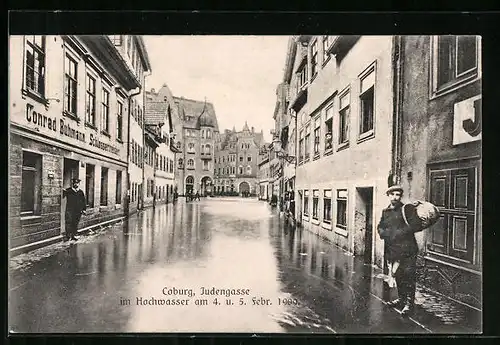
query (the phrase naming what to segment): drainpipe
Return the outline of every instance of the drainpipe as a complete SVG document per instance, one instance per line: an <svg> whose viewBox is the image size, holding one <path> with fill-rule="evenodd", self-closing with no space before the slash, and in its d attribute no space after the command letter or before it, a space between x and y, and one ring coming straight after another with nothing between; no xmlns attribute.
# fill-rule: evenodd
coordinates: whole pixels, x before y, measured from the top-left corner
<svg viewBox="0 0 500 345"><path fill-rule="evenodd" d="M403 133L402 118L402 106L404 90L403 71L403 45L404 41L401 35L395 35L393 38L393 91L394 98L393 105L393 119L392 152L391 172L388 178L388 184L401 184L402 162L402 137Z"/></svg>
<svg viewBox="0 0 500 345"><path fill-rule="evenodd" d="M128 98L128 108L127 131L127 181L126 206L125 204L126 210L126 215L129 216L130 196L131 192L130 191L131 185L129 165L130 165L130 145L131 139L130 141L131 133L131 108L132 98L140 93L142 89L140 85L139 87L134 90L137 90L127 94Z"/></svg>

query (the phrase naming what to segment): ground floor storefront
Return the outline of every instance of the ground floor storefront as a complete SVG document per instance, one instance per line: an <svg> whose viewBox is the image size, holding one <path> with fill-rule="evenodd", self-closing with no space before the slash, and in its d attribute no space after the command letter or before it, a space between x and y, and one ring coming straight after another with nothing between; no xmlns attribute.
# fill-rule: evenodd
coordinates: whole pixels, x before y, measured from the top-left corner
<svg viewBox="0 0 500 345"><path fill-rule="evenodd" d="M79 229L87 229L104 224L109 224L124 217L126 196L127 164L121 161L98 155L49 138L38 138L32 134L24 135L19 131L12 131L10 145L9 235L11 251L26 249L41 242L60 239L65 231L65 214L66 199L62 197L63 189L71 187L71 179L80 178L80 188L85 194L87 206L86 215L83 215L79 223Z"/></svg>

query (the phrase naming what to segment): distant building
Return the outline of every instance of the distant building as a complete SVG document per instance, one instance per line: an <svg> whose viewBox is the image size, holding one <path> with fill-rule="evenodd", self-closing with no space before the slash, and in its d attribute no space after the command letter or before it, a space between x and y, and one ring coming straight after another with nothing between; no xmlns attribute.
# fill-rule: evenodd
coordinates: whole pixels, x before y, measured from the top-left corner
<svg viewBox="0 0 500 345"><path fill-rule="evenodd" d="M167 101L153 101L146 99L145 123L146 161L146 165L150 167L145 171L145 178L147 189L145 203L148 205L164 204L173 201L174 193L176 185L175 180L175 170L176 154L182 152L176 147L175 138L175 127L174 125L176 120L173 116L173 110L176 106L174 102L170 101L167 97Z"/></svg>
<svg viewBox="0 0 500 345"><path fill-rule="evenodd" d="M272 149L272 145L265 143L260 147L259 153L258 166L259 171L258 173L259 189L258 196L259 200L270 200L271 195L270 194L269 182L270 176L270 165L269 163L270 153Z"/></svg>
<svg viewBox="0 0 500 345"><path fill-rule="evenodd" d="M250 130L246 122L241 132L237 132L234 128L218 135L216 139L215 168L215 192L220 195L229 194L237 194L241 195L245 193L256 195L259 183L258 178L258 166L259 150L263 143L263 132L256 133L253 126Z"/></svg>
<svg viewBox="0 0 500 345"><path fill-rule="evenodd" d="M198 192L204 196L212 193L214 177L214 156L215 138L219 130L215 110L213 104L207 102L188 99L181 97L174 97L165 85L157 92L153 90L147 93L146 98L150 100L174 102L176 106L171 108L175 131L175 145L180 151L177 155L176 173L177 187L179 195L184 195L188 192Z"/></svg>
<svg viewBox="0 0 500 345"><path fill-rule="evenodd" d="M123 37L93 36L32 36L11 36L9 40L9 91L10 145L9 153L10 183L9 223L10 248L15 251L19 248L28 248L58 240L65 227L64 211L66 199L61 197L63 189L70 187L72 177L81 179L80 185L86 196L87 214L83 216L79 226L85 228L111 223L126 216L129 110L133 102L133 96L142 86L142 72L131 69L127 61L123 59L117 48L123 43Z"/></svg>

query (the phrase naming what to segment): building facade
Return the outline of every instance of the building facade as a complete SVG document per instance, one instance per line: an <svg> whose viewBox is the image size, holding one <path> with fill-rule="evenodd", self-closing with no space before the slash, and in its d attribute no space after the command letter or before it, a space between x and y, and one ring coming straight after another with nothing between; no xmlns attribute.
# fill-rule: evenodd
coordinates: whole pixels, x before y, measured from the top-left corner
<svg viewBox="0 0 500 345"><path fill-rule="evenodd" d="M172 108L173 125L175 130L173 134L175 142L175 146L180 151L177 155L176 169L177 190L180 196L190 192L198 192L203 196L211 194L213 190L214 172L214 155L215 139L219 131L217 119L213 104L205 101L198 101L180 97L174 97L166 85L163 85L157 92L153 90L147 94L147 98L151 100L173 102L176 106Z"/></svg>
<svg viewBox="0 0 500 345"><path fill-rule="evenodd" d="M259 182L258 177L258 166L259 152L263 142L263 132L256 133L254 127L250 129L246 121L242 131L238 132L233 128L233 130L227 130L223 133L218 135L216 142L215 165L214 175L215 177L215 194L220 195L257 195Z"/></svg>
<svg viewBox="0 0 500 345"><path fill-rule="evenodd" d="M11 36L9 45L10 73L9 77L10 147L9 233L11 250L32 246L37 243L60 239L65 227L64 213L66 200L62 196L63 189L70 187L71 178L80 178L87 204L87 214L83 216L79 226L84 228L111 223L122 218L126 213L127 151L130 97L140 88L139 78L128 67L109 36Z"/></svg>
<svg viewBox="0 0 500 345"><path fill-rule="evenodd" d="M263 200L267 201L270 200L270 191L269 187L270 171L270 166L269 161L270 153L272 149L271 145L264 143L261 147L259 152L258 169L259 190L258 195L259 200Z"/></svg>
<svg viewBox="0 0 500 345"><path fill-rule="evenodd" d="M130 116L130 121L127 129L130 134L130 138L128 152L128 175L127 179L128 187L128 213L133 213L144 207L144 203L149 201L147 196L148 192L144 182L145 176L145 170L148 170L148 166L145 162L146 151L144 119L145 97L145 79L147 75L151 74L151 67L142 36L132 35L114 35L109 36L122 58L139 82L139 87L132 95L129 106Z"/></svg>
<svg viewBox="0 0 500 345"><path fill-rule="evenodd" d="M147 196L147 205L152 205L165 204L174 201L174 193L176 185L175 180L175 168L176 154L181 152L176 147L174 137L175 126L172 116L172 110L175 106L174 102L168 103L168 97L166 101L156 101L146 100L145 121L145 139L147 151L146 156L146 165L150 166L145 172L146 185L148 189Z"/></svg>
<svg viewBox="0 0 500 345"><path fill-rule="evenodd" d="M289 89L290 106L297 119L296 138L297 156L295 204L297 217L307 229L328 238L334 243L357 256L363 256L367 264L383 266L384 246L376 231L376 223L388 202L385 195L392 166L393 72L393 36L298 36L296 40L297 48L293 64L293 73Z"/></svg>
<svg viewBox="0 0 500 345"><path fill-rule="evenodd" d="M424 271L422 277L426 284L449 296L480 308L482 304L481 286L482 268L481 129L481 46L479 36L402 36L400 40L401 60L399 73L402 87L398 96L400 111L398 144L396 150L400 163L398 177L407 194L409 200L428 200L441 209L441 219L432 227L418 234L418 240L422 253Z"/></svg>

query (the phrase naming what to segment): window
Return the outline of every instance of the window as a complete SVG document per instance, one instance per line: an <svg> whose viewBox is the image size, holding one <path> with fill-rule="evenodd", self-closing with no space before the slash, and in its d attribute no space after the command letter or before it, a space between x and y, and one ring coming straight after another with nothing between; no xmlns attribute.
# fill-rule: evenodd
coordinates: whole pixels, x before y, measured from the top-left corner
<svg viewBox="0 0 500 345"><path fill-rule="evenodd" d="M323 44L323 62L326 62L328 59L330 55L329 56L328 50L330 46L333 41L333 37L335 36L323 36L322 42Z"/></svg>
<svg viewBox="0 0 500 345"><path fill-rule="evenodd" d="M22 216L27 215L39 215L41 211L42 179L42 156L38 154L26 151L22 151L22 157L23 161L22 166L21 195L21 209L20 211Z"/></svg>
<svg viewBox="0 0 500 345"><path fill-rule="evenodd" d="M304 155L304 132L302 131L300 131L299 149L299 161L302 162Z"/></svg>
<svg viewBox="0 0 500 345"><path fill-rule="evenodd" d="M298 86L297 89L297 93L301 91L305 86L307 82L307 63L305 63L301 70L298 72L297 79Z"/></svg>
<svg viewBox="0 0 500 345"><path fill-rule="evenodd" d="M476 201L478 197L476 185L476 170L473 166L468 168L437 170L431 170L430 175L430 201L439 208L441 215L440 219L430 229L430 243L427 244L429 251L473 263L474 253L474 248L477 246L475 237L477 213L476 208Z"/></svg>
<svg viewBox="0 0 500 345"><path fill-rule="evenodd" d="M375 71L372 67L371 70L361 78L360 111L361 109L360 128L360 135L373 133L374 123L374 93L375 75Z"/></svg>
<svg viewBox="0 0 500 345"><path fill-rule="evenodd" d="M122 202L122 171L118 170L117 172L116 170L116 176L115 201L116 204L121 204Z"/></svg>
<svg viewBox="0 0 500 345"><path fill-rule="evenodd" d="M102 98L101 119L101 130L105 133L109 133L109 93L110 92L103 88L102 93Z"/></svg>
<svg viewBox="0 0 500 345"><path fill-rule="evenodd" d="M64 110L68 113L76 116L77 112L77 62L68 55L66 55L65 60L65 73L64 96Z"/></svg>
<svg viewBox="0 0 500 345"><path fill-rule="evenodd" d="M188 150L189 152L193 152L195 151L195 147L194 143L189 143L188 146Z"/></svg>
<svg viewBox="0 0 500 345"><path fill-rule="evenodd" d="M116 135L117 139L121 140L123 139L122 135L123 131L123 103L119 101L117 103L117 120Z"/></svg>
<svg viewBox="0 0 500 345"><path fill-rule="evenodd" d="M350 106L350 92L347 93L340 97L339 126L339 144L343 144L348 143L348 129Z"/></svg>
<svg viewBox="0 0 500 345"><path fill-rule="evenodd" d="M45 90L45 36L26 36L25 45L25 87L31 91L44 98Z"/></svg>
<svg viewBox="0 0 500 345"><path fill-rule="evenodd" d="M180 158L178 160L178 168L181 169L183 168L183 160L184 159Z"/></svg>
<svg viewBox="0 0 500 345"><path fill-rule="evenodd" d="M435 67L437 71L435 78L435 91L454 85L461 82L469 80L477 75L478 69L478 37L465 35L465 36L444 35L437 37L437 47L435 47L435 54L437 57L435 63Z"/></svg>
<svg viewBox="0 0 500 345"><path fill-rule="evenodd" d="M86 83L86 122L91 125L95 127L95 109L96 103L95 105L96 99L96 81L91 75L87 74Z"/></svg>
<svg viewBox="0 0 500 345"><path fill-rule="evenodd" d="M209 170L209 162L207 160L203 160L203 169L205 170Z"/></svg>
<svg viewBox="0 0 500 345"><path fill-rule="evenodd" d="M326 190L324 191L323 204L323 222L326 223L330 224L332 219L331 214L332 193L332 191L330 190Z"/></svg>
<svg viewBox="0 0 500 345"><path fill-rule="evenodd" d="M337 217L336 226L340 228L345 229L347 228L347 190L345 189L340 189L338 190L337 191Z"/></svg>
<svg viewBox="0 0 500 345"><path fill-rule="evenodd" d="M310 156L310 125L307 125L306 128L305 132L304 147L304 157L306 161Z"/></svg>
<svg viewBox="0 0 500 345"><path fill-rule="evenodd" d="M211 151L211 146L208 144L206 144L205 147L205 153L208 155L210 155Z"/></svg>
<svg viewBox="0 0 500 345"><path fill-rule="evenodd" d="M332 150L333 146L333 104L326 108L325 115L325 151L329 151Z"/></svg>
<svg viewBox="0 0 500 345"><path fill-rule="evenodd" d="M319 115L315 120L314 127L315 125L314 134L314 154L315 156L319 156L320 152L320 134L321 118Z"/></svg>
<svg viewBox="0 0 500 345"><path fill-rule="evenodd" d="M240 162L243 162L243 156L240 156L239 159Z"/></svg>
<svg viewBox="0 0 500 345"><path fill-rule="evenodd" d="M242 175L243 173L243 168L240 164L239 169L239 174Z"/></svg>
<svg viewBox="0 0 500 345"><path fill-rule="evenodd" d="M208 128L206 131L206 137L207 139L211 139L211 132Z"/></svg>
<svg viewBox="0 0 500 345"><path fill-rule="evenodd" d="M313 190L313 213L312 217L313 219L318 220L319 198L319 190Z"/></svg>
<svg viewBox="0 0 500 345"><path fill-rule="evenodd" d="M201 138L205 138L205 131L203 128L201 131Z"/></svg>
<svg viewBox="0 0 500 345"><path fill-rule="evenodd" d="M251 160L251 156L248 156L247 159L248 162L251 162L252 158Z"/></svg>
<svg viewBox="0 0 500 345"><path fill-rule="evenodd" d="M100 201L100 205L103 206L107 206L108 202L108 168L102 167L101 168L101 181L100 188L101 186Z"/></svg>
<svg viewBox="0 0 500 345"><path fill-rule="evenodd" d="M311 46L311 79L312 79L316 76L317 72L318 58L318 41L316 40L315 39Z"/></svg>
<svg viewBox="0 0 500 345"><path fill-rule="evenodd" d="M194 169L194 160L192 159L188 159L187 163L187 167L190 169Z"/></svg>
<svg viewBox="0 0 500 345"><path fill-rule="evenodd" d="M122 44L122 36L120 35L108 35L108 36L112 43L116 46L121 46Z"/></svg>
<svg viewBox="0 0 500 345"><path fill-rule="evenodd" d="M94 206L94 198L95 176L95 166L90 164L86 164L86 172L85 185L86 197L87 207L93 208Z"/></svg>
<svg viewBox="0 0 500 345"><path fill-rule="evenodd" d="M304 192L304 210L303 214L306 216L310 215L309 214L309 192L310 191L306 190Z"/></svg>
<svg viewBox="0 0 500 345"><path fill-rule="evenodd" d="M252 170L251 166L247 166L246 171L246 172L249 176L250 174L251 176Z"/></svg>

